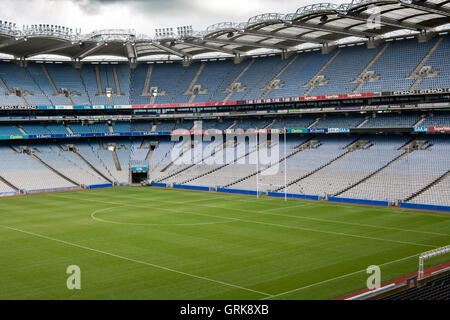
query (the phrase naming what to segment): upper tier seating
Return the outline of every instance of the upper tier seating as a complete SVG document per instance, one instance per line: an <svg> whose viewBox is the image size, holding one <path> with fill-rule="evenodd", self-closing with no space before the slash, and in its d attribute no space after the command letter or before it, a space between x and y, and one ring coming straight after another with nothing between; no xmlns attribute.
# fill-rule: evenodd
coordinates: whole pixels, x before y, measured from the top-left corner
<svg viewBox="0 0 450 320"><path fill-rule="evenodd" d="M415 39L390 41L388 46L381 44L372 50L361 45L339 48L325 55L318 51L296 53L283 60L278 55L265 57L249 58L236 65L232 60L201 62L197 61L186 67L176 62L167 63L141 64L132 70L127 64L85 64L78 70L68 64L39 64L31 62L24 69L13 63L0 62L0 77L9 91L0 85L0 105L68 105L71 101L60 93L62 88L68 89L73 105L145 104L154 103L159 104L197 102L211 102L229 100L249 100L265 98L298 97L304 95L318 95L360 92L369 92L407 90L417 81L412 75L418 66L431 67L431 73L416 84L416 89L450 87L450 65L448 59L450 48L450 36L439 36L420 43ZM373 73L373 78L360 84L356 80L363 70ZM322 77L321 83L312 88L310 82L316 75ZM149 96L150 88L158 88L159 94L153 98ZM23 99L14 95L15 88L22 90ZM109 99L106 95L106 88L111 88L113 92ZM200 86L200 92L193 94L193 88ZM147 92L143 92L148 74ZM238 87L231 90L231 84ZM44 70L48 72L49 80Z"/></svg>
<svg viewBox="0 0 450 320"><path fill-rule="evenodd" d="M421 114L409 112L411 113L396 114L398 113L386 113L384 114L380 113L374 114L370 117L368 122L367 122L361 127L365 128L386 127L412 127L421 119Z"/></svg>

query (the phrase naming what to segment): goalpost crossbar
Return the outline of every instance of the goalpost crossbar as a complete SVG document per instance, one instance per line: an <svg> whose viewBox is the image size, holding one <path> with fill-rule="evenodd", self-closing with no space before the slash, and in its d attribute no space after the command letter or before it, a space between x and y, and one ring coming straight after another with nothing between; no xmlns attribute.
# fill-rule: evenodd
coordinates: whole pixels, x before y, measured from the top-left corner
<svg viewBox="0 0 450 320"><path fill-rule="evenodd" d="M418 279L422 279L424 275L424 261L428 259L450 253L450 244L446 246L442 247L431 250L420 254L419 259L419 264Z"/></svg>

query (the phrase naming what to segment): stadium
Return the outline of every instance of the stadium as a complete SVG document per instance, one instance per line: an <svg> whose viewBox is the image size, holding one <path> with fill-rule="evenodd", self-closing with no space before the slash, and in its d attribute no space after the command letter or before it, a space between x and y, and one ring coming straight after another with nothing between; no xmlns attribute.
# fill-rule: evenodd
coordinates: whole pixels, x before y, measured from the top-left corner
<svg viewBox="0 0 450 320"><path fill-rule="evenodd" d="M47 24L18 25L13 21L0 21L0 270L0 300L44 299L247 300L449 300L450 292L450 0L355 0L345 4L319 3L298 8L294 5L291 13L270 13L254 16L243 22L220 22L198 32L191 26L155 29L154 35L137 34L134 30L110 29L84 33L79 29Z"/></svg>

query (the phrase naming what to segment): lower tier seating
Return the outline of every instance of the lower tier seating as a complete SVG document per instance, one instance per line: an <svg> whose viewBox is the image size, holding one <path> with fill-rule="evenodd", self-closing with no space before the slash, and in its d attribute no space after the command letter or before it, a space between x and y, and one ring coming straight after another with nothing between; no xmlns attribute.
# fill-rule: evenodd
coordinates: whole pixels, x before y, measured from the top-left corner
<svg viewBox="0 0 450 320"><path fill-rule="evenodd" d="M22 190L36 190L110 183L130 183L130 167L132 163L149 164L150 180L157 182L250 190L273 191L312 195L323 197L333 196L362 199L450 206L450 160L448 156L450 149L450 136L443 134L409 135L375 134L357 135L333 134L312 135L289 135L285 143L282 138L256 142L254 138L205 141L185 140L173 141L166 137L130 138L100 140L27 143L23 141L10 144L4 142L0 147L0 193ZM261 162L256 164L257 153ZM40 128L26 127L31 130Z"/></svg>

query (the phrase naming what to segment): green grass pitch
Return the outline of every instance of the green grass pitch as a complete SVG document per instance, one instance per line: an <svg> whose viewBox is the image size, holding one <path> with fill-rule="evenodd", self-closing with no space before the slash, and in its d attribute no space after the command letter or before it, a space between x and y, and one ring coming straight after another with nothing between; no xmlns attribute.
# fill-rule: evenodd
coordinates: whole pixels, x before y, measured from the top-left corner
<svg viewBox="0 0 450 320"><path fill-rule="evenodd" d="M304 201L267 198L143 187L120 188L14 197L0 199L0 299L331 299L366 287L366 268L371 265L380 265L382 282L417 271L419 253L450 244L450 214ZM65 272L71 264L81 268L81 290L68 290L66 284L69 275Z"/></svg>

